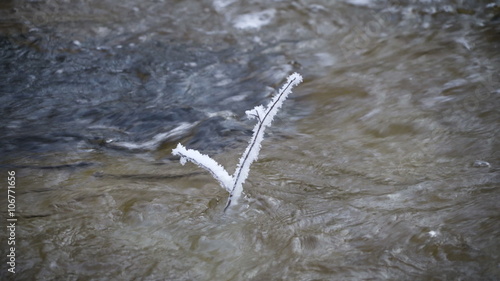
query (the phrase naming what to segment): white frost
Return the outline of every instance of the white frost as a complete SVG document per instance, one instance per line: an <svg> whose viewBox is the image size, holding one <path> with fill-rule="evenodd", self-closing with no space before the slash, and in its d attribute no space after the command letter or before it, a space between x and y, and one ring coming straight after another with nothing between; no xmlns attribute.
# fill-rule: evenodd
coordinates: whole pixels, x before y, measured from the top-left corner
<svg viewBox="0 0 500 281"><path fill-rule="evenodd" d="M264 115L265 108L261 105L257 106L251 110L248 110L245 112L248 118L251 119L255 119L260 120Z"/></svg>
<svg viewBox="0 0 500 281"><path fill-rule="evenodd" d="M247 114L251 116L254 114L258 116L258 121L253 130L253 135L248 146L240 159L238 166L233 176L233 183L229 199L227 204L226 209L230 206L233 201L236 204L242 192L242 186L248 176L251 164L256 160L257 160L264 134L265 128L270 125L274 117L281 106L291 92L292 88L296 85L302 82L302 77L299 73L294 73L288 77L286 82L265 109L261 106L256 107Z"/></svg>
<svg viewBox="0 0 500 281"><path fill-rule="evenodd" d="M217 179L223 188L230 192L229 186L230 187L232 182L232 178L222 166L213 159L207 155L203 154L196 150L186 149L183 145L179 143L175 149L173 149L172 153L181 157L181 164L184 165L187 159L200 167L205 169L209 171L215 179Z"/></svg>
<svg viewBox="0 0 500 281"><path fill-rule="evenodd" d="M206 155L202 154L196 150L186 149L183 145L179 143L172 153L181 157L181 164L185 164L186 161L190 161L207 170L218 180L222 187L230 193L225 210L232 204L237 204L243 189L243 184L246 180L249 174L251 164L257 160L266 127L270 126L276 114L290 93L293 87L302 82L302 77L299 73L294 73L287 78L287 81L269 103L266 107L261 105L257 106L251 110L246 111L247 116L251 119L257 119L257 123L253 130L253 134L245 151L241 157L239 163L233 176L230 176L224 168L213 159Z"/></svg>

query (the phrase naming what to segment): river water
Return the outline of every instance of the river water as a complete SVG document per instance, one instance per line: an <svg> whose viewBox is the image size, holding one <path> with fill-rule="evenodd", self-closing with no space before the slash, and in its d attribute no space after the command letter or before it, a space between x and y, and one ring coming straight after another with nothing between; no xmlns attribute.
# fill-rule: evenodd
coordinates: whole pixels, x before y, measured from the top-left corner
<svg viewBox="0 0 500 281"><path fill-rule="evenodd" d="M365 0L236 1L232 0L183 1L64 1L3 1L0 5L0 132L0 147L2 180L0 200L7 207L7 171L16 171L16 274L7 271L7 231L1 231L1 280L498 280L500 273L500 178L499 173L500 1L437 0L415 1ZM289 74L296 71L304 76L266 134L259 159L252 167L239 204L224 213L227 194L210 175L192 164L183 165L170 153L178 142L212 156L232 173L250 137L254 122L246 119L244 111L267 102ZM0 212L3 226L8 215L6 207Z"/></svg>

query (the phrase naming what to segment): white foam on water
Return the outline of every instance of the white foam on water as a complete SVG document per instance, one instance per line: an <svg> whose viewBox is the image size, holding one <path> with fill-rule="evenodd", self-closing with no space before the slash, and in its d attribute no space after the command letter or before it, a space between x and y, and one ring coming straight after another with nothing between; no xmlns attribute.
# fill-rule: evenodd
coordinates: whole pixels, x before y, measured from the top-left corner
<svg viewBox="0 0 500 281"><path fill-rule="evenodd" d="M372 2L372 0L348 0L345 2L347 2L353 5L364 6L369 6Z"/></svg>
<svg viewBox="0 0 500 281"><path fill-rule="evenodd" d="M233 22L234 27L241 29L259 29L263 26L268 25L273 19L276 13L276 9L269 9L263 11L250 13L241 15L235 18Z"/></svg>
<svg viewBox="0 0 500 281"><path fill-rule="evenodd" d="M167 132L160 133L154 136L151 140L144 142L140 143L128 142L110 142L108 146L123 148L133 150L153 150L157 148L164 142L175 137L180 136L184 134L197 124L195 123L189 123L183 122L177 127Z"/></svg>

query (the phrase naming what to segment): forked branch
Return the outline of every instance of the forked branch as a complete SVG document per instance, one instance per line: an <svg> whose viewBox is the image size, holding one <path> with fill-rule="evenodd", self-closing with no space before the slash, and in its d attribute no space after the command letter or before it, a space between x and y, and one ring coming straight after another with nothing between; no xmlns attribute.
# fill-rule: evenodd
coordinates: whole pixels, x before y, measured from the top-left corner
<svg viewBox="0 0 500 281"><path fill-rule="evenodd" d="M253 134L246 149L240 159L234 175L230 176L224 168L218 163L207 155L202 154L196 150L187 149L180 144L171 152L181 157L181 164L184 164L188 160L209 171L216 180L218 180L221 186L230 193L227 203L224 209L224 211L233 204L237 204L239 198L243 190L242 186L248 177L251 164L258 159L258 155L260 151L262 141L264 137L264 131L272 122L279 109L288 96L291 92L292 88L302 82L302 77L299 73L294 73L287 78L287 81L269 103L266 107L260 105L246 112L248 119L257 118L257 123L253 130Z"/></svg>

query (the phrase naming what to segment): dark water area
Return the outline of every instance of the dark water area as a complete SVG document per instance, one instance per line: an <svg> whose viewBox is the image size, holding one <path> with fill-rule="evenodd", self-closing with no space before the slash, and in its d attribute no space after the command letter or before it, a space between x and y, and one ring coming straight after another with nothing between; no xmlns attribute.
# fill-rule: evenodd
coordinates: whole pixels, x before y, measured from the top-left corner
<svg viewBox="0 0 500 281"><path fill-rule="evenodd" d="M2 109L8 117L3 123L4 139L6 143L2 145L4 153L35 152L72 149L79 146L83 149L90 149L116 141L142 143L149 141L160 132L168 132L185 125L182 130L170 139L177 140L190 133L200 136L190 144L206 141L200 148L217 149L225 146L219 132L225 130L245 130L233 122L222 124L225 116L240 115L250 106L263 100L271 91L266 89L262 82L252 81L252 73L247 62L223 62L238 55L234 50L211 51L198 47L192 47L182 44L155 42L142 44L141 49L124 47L110 53L105 51L79 48L72 53L65 50L59 50L50 55L32 48L20 47L16 50L11 41L3 39L4 55L7 62L4 66L5 85L2 97ZM261 65L271 64L261 58ZM219 77L211 80L217 73ZM154 147L143 147L150 150Z"/></svg>
<svg viewBox="0 0 500 281"><path fill-rule="evenodd" d="M0 232L1 280L498 280L500 273L500 145L498 140L500 79L500 1L435 0L417 1L363 0L239 1L229 0L191 1L45 1L4 1L0 3L0 135L1 206L8 206L7 171L16 172L16 274L8 272L9 232ZM268 101L292 71L301 73L305 80L293 92L266 135L259 159L252 168L239 205L223 214L227 194L210 175L192 165L182 166L170 151L179 143L210 155L232 172L250 137L254 121L246 119L245 111ZM6 207L0 214L3 230L10 212Z"/></svg>

